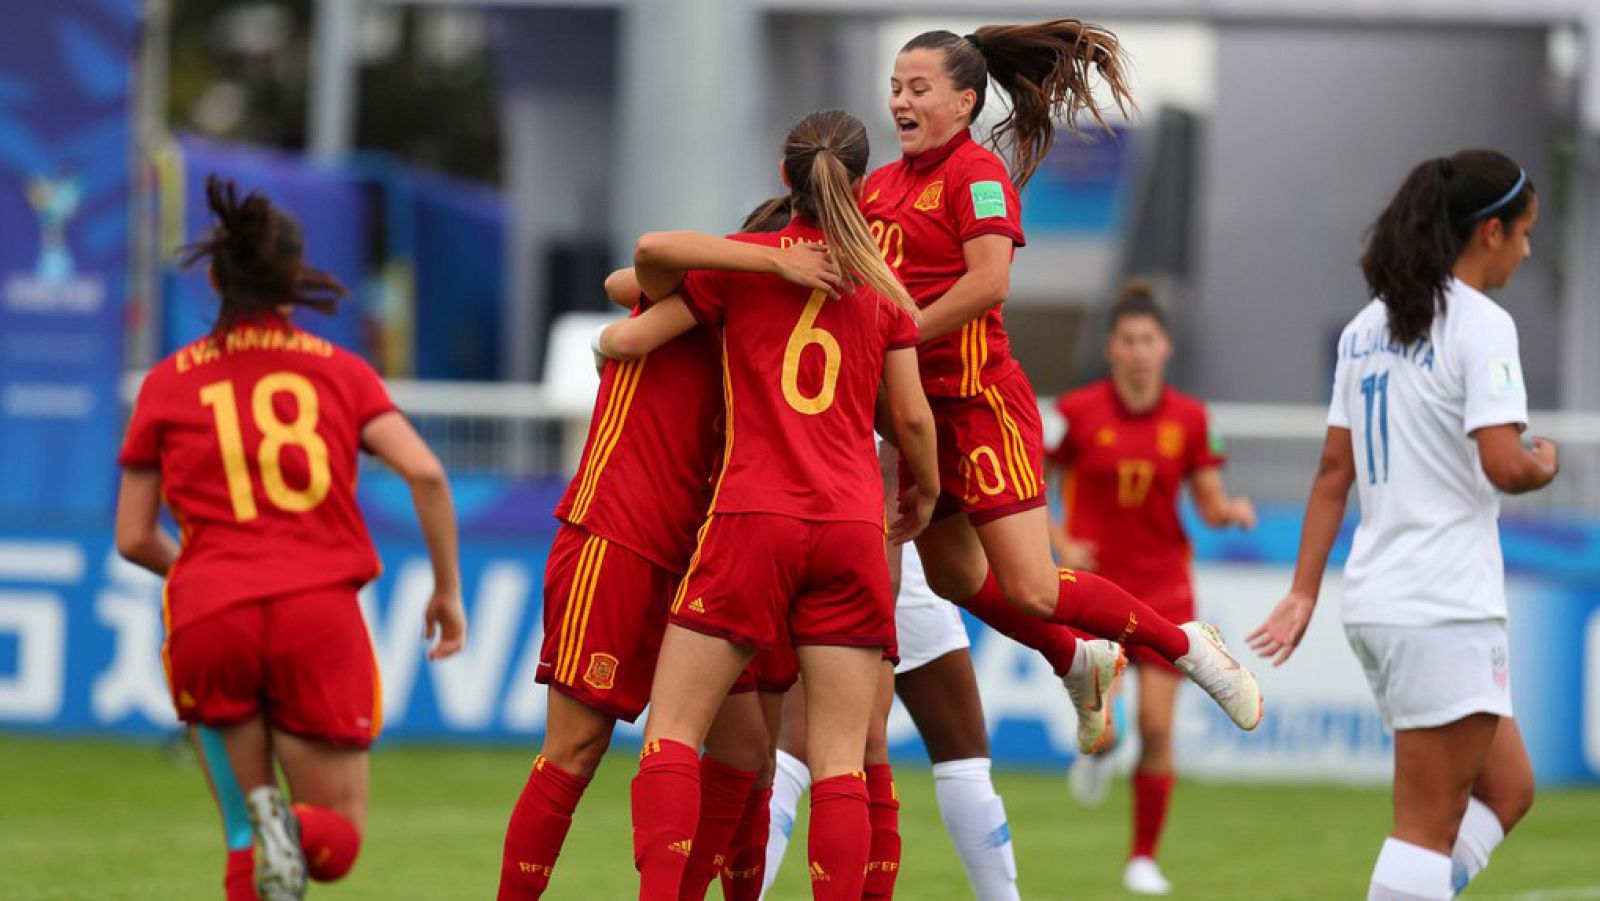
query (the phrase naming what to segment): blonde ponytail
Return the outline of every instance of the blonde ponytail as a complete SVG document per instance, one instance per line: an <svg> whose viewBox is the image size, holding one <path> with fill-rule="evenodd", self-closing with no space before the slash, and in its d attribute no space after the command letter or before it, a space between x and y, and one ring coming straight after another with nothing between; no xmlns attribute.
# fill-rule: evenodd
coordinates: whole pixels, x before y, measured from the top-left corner
<svg viewBox="0 0 1600 901"><path fill-rule="evenodd" d="M894 302L918 320L921 313L903 285L884 260L857 203L851 178L844 165L829 148L816 151L808 187L809 206L813 208L827 240L830 251L848 280L866 285Z"/></svg>

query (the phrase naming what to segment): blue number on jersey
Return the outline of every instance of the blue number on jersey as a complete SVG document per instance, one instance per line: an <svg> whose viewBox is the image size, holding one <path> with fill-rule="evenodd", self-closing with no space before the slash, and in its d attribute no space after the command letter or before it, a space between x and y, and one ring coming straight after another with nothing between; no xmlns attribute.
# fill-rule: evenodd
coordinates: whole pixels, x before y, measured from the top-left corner
<svg viewBox="0 0 1600 901"><path fill-rule="evenodd" d="M1374 414L1376 405L1377 419L1377 443L1381 445L1382 481L1386 483L1389 477L1389 447L1387 421L1387 389L1389 374L1385 372L1365 376L1359 384L1365 400L1366 449L1367 469L1369 484L1378 484L1377 458L1381 452L1375 449Z"/></svg>

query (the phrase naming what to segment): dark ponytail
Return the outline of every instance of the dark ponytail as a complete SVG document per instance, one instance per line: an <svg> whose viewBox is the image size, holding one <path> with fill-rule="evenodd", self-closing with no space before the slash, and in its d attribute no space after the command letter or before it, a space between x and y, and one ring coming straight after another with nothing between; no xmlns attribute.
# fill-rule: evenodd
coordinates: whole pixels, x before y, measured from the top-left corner
<svg viewBox="0 0 1600 901"><path fill-rule="evenodd" d="M253 191L240 200L235 182L208 175L205 187L207 204L217 222L203 238L180 249L179 263L187 268L207 259L220 297L220 310L212 333L219 336L240 321L286 304L313 308L324 313L333 313L337 300L347 294L345 287L332 275L303 264L303 237L298 223L259 192Z"/></svg>
<svg viewBox="0 0 1600 901"><path fill-rule="evenodd" d="M765 201L746 216L741 225L740 231L747 233L761 233L778 231L787 226L792 217L791 196L783 195Z"/></svg>
<svg viewBox="0 0 1600 901"><path fill-rule="evenodd" d="M1411 171L1372 228L1360 265L1371 295L1385 303L1391 340L1408 346L1429 332L1436 312L1445 310L1445 290L1456 262L1479 223L1492 218L1509 225L1525 213L1536 190L1523 171L1509 156L1494 150L1470 149L1421 163Z"/></svg>
<svg viewBox="0 0 1600 901"><path fill-rule="evenodd" d="M1115 107L1125 114L1135 105L1126 81L1127 54L1111 31L1073 19L1065 18L1025 25L983 27L965 38L948 31L925 32L909 41L901 50L934 49L944 52L945 68L957 90L975 90L977 100L970 117L975 121L983 107L990 77L1010 98L1010 111L989 133L990 145L1010 158L1012 183L1020 190L1048 154L1055 137L1056 119L1075 129L1079 115L1086 110L1101 127L1110 128L1105 117L1110 107L1102 107L1094 96L1096 76L1109 87Z"/></svg>

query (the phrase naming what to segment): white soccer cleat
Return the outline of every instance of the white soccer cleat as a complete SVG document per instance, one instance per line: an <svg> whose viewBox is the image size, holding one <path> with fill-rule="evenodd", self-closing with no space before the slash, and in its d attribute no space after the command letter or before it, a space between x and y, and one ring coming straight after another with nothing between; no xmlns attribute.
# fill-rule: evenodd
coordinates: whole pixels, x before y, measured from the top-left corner
<svg viewBox="0 0 1600 901"><path fill-rule="evenodd" d="M1261 719L1263 712L1263 700L1255 675L1230 655L1215 627L1207 623L1192 621L1179 627L1190 637L1190 651L1175 662L1176 666L1216 701L1238 727L1247 731L1254 729Z"/></svg>
<svg viewBox="0 0 1600 901"><path fill-rule="evenodd" d="M1130 859L1125 867L1123 882L1125 889L1131 893L1143 895L1166 895L1171 893L1172 885L1164 876L1154 859L1146 856L1138 856Z"/></svg>
<svg viewBox="0 0 1600 901"><path fill-rule="evenodd" d="M254 880L257 893L262 901L299 901L305 897L307 884L306 863L300 846L298 822L276 785L255 787L245 799L252 826L255 865Z"/></svg>
<svg viewBox="0 0 1600 901"><path fill-rule="evenodd" d="M1078 748L1081 754L1092 754L1104 745L1112 718L1111 691L1126 665L1126 657L1120 644L1106 640L1079 640L1078 656L1062 680L1073 702L1078 718Z"/></svg>
<svg viewBox="0 0 1600 901"><path fill-rule="evenodd" d="M1071 793L1076 801L1083 807L1098 807L1103 803L1108 795L1113 768L1113 762L1108 754L1084 754L1077 757L1070 766L1068 772L1068 782Z"/></svg>

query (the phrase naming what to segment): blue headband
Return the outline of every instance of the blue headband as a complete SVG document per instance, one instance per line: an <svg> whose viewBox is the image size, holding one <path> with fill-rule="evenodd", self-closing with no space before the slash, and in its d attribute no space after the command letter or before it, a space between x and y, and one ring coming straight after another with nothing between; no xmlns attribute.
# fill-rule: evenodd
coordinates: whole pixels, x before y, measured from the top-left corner
<svg viewBox="0 0 1600 901"><path fill-rule="evenodd" d="M1527 183L1527 178L1525 170L1519 170L1519 177L1509 191L1499 199L1483 207L1469 216L1466 221L1475 222L1499 210L1514 200L1519 194Z"/></svg>

